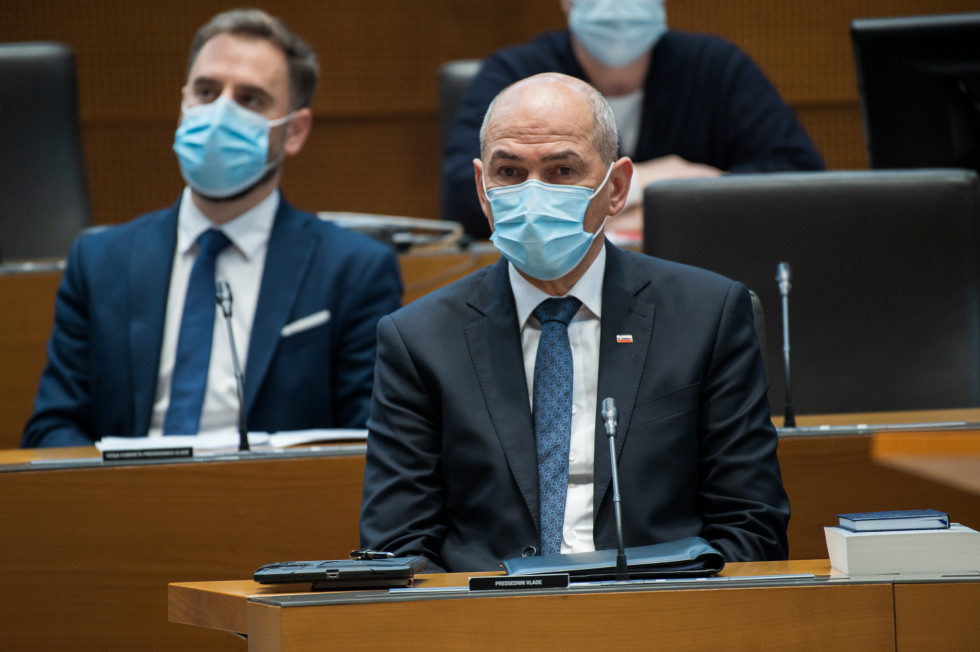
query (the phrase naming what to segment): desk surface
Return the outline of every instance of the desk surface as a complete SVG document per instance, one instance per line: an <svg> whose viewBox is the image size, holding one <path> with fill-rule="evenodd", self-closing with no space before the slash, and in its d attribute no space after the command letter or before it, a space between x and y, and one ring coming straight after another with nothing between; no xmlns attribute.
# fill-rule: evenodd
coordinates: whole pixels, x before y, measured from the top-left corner
<svg viewBox="0 0 980 652"><path fill-rule="evenodd" d="M891 432L875 433L872 442L872 458L882 465L980 495L980 432L976 431L948 432Z"/></svg>
<svg viewBox="0 0 980 652"><path fill-rule="evenodd" d="M432 587L464 587L470 574L421 575L413 589L389 593L384 591L304 595L319 603L285 607L296 588L288 585L261 586L249 581L176 583L169 586L169 618L173 622L247 635L250 652L312 650L325 648L375 650L395 647L406 650L593 649L648 649L652 639L665 650L818 650L975 649L980 642L980 631L971 609L961 607L980 598L980 582L900 584L885 576L871 581L850 581L831 569L826 559L727 565L720 578L746 578L746 582L715 580L700 583L623 585L608 582L601 588L558 590L543 593L493 592L483 594L431 591ZM749 577L813 573L813 578L756 581ZM921 626L923 615L930 626Z"/></svg>

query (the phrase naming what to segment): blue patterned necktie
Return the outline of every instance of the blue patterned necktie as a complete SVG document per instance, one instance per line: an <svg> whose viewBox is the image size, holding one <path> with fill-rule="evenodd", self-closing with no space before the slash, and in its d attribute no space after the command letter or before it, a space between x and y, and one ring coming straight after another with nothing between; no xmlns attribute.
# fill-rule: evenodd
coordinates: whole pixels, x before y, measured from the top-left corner
<svg viewBox="0 0 980 652"><path fill-rule="evenodd" d="M571 431L573 388L573 360L567 329L569 323L581 304L579 299L569 298L544 300L533 313L543 325L535 359L533 389L534 425L537 449L539 484L541 532L540 542L542 554L560 553L568 479L568 460Z"/></svg>
<svg viewBox="0 0 980 652"><path fill-rule="evenodd" d="M217 256L230 242L226 235L219 230L209 229L198 238L199 252L193 266L188 284L179 333L170 397L163 430L165 435L192 435L198 432L201 413L207 382L215 315L217 307L215 296L215 261Z"/></svg>

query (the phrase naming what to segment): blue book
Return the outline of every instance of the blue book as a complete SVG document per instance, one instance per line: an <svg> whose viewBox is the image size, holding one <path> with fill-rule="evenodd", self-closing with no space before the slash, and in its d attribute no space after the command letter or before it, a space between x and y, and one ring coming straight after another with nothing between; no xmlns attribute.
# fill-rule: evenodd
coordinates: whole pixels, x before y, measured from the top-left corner
<svg viewBox="0 0 980 652"><path fill-rule="evenodd" d="M950 526L949 518L947 513L931 509L905 510L838 514L839 522L839 527L856 532L899 530L944 529Z"/></svg>

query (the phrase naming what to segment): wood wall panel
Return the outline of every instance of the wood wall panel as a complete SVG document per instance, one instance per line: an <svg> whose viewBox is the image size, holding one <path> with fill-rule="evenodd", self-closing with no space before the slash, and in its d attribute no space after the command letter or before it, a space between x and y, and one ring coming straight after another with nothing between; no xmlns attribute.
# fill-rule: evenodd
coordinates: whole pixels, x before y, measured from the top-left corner
<svg viewBox="0 0 980 652"><path fill-rule="evenodd" d="M55 289L61 278L60 271L9 276L0 276L0 445L0 450L19 447L22 429L32 414L34 398L46 359L46 345L53 321Z"/></svg>
<svg viewBox="0 0 980 652"><path fill-rule="evenodd" d="M348 210L431 217L438 213L437 68L448 59L480 56L564 24L558 0L478 2L474 0L280 0L269 7L308 40L318 52L322 70L321 84L314 101L317 127L306 151L291 165L284 186L297 205L316 210ZM78 60L80 108L95 221L118 222L174 201L182 185L170 147L185 70L188 44L197 26L230 4L214 0L175 0L165 3L128 0L6 0L0 12L0 41L61 40L73 46ZM979 10L978 0L668 0L669 23L675 28L716 33L739 44L760 64L786 99L795 107L831 169L866 167L848 25L851 18Z"/></svg>
<svg viewBox="0 0 980 652"><path fill-rule="evenodd" d="M754 58L790 103L837 101L843 99L857 100L856 79L849 30L850 22L857 18L864 18L980 10L980 0L742 0L735 2L724 0L667 0L668 20L673 28L718 34L738 44Z"/></svg>
<svg viewBox="0 0 980 652"><path fill-rule="evenodd" d="M868 158L864 144L865 140L859 108L856 103L841 102L818 105L796 105L796 111L799 119L820 151L828 168L837 170L864 169L868 168Z"/></svg>

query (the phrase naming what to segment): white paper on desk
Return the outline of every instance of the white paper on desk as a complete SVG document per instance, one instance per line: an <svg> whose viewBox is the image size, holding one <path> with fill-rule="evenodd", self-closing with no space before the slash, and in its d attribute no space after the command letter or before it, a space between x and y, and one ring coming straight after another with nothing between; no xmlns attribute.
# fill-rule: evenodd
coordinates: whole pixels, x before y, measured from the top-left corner
<svg viewBox="0 0 980 652"><path fill-rule="evenodd" d="M195 453L216 452L233 452L239 449L239 432L232 430L222 432L186 436L182 435L150 437L104 437L94 445L101 451L151 450L157 449L191 447ZM308 430L279 432L271 434L262 432L248 432L249 445L253 449L275 449L319 442L358 441L366 441L367 429L312 429Z"/></svg>
<svg viewBox="0 0 980 652"><path fill-rule="evenodd" d="M352 441L363 442L367 440L368 433L367 429L312 429L308 430L279 432L265 436L269 437L269 447L274 448L284 448L292 446L322 442L326 443L344 441ZM251 433L249 439L251 445Z"/></svg>

